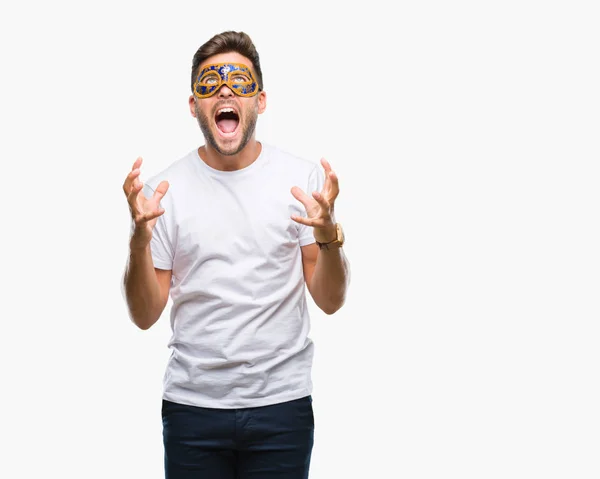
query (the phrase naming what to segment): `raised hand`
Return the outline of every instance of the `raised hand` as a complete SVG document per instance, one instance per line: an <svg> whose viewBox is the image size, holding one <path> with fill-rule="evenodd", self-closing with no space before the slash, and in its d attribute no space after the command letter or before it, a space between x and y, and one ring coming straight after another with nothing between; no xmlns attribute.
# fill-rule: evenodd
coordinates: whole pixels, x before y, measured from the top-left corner
<svg viewBox="0 0 600 479"><path fill-rule="evenodd" d="M152 230L157 222L157 218L164 213L164 209L159 206L160 201L167 192L169 185L168 181L162 181L157 187L152 197L147 199L141 191L144 185L139 178L141 170L142 158L138 157L134 163L131 171L127 176L123 185L123 189L128 201L129 207L134 224L134 229L131 241L131 247L145 247L150 241L152 237Z"/></svg>
<svg viewBox="0 0 600 479"><path fill-rule="evenodd" d="M322 157L321 163L325 171L325 180L323 188L321 192L312 192L312 198L306 194L303 190L296 186L291 189L292 195L303 204L307 212L307 218L292 214L291 218L298 223L313 227L315 239L320 242L329 242L336 238L334 211L334 203L339 193L339 184L337 176L333 171L329 163Z"/></svg>

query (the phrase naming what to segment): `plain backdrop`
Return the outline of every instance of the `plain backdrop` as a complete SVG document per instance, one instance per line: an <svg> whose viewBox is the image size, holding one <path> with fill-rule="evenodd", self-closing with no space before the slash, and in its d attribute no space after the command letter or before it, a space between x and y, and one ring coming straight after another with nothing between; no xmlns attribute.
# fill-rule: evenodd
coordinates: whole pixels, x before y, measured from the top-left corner
<svg viewBox="0 0 600 479"><path fill-rule="evenodd" d="M316 162L327 157L340 178L341 191L335 211L346 232L352 279L347 304L333 316L326 316L309 300L316 354L313 372L316 431L310 479L352 478L463 479L600 478L599 297L600 278L599 171L600 90L598 14L595 2L569 1L260 2L37 1L3 4L0 11L1 219L2 281L0 311L2 478L162 478L163 474L160 408L162 378L168 355L170 302L160 321L149 331L140 331L129 321L120 286L127 253L130 217L121 184L137 155L144 158L142 177L146 179L204 142L187 106L192 56L202 43L221 30L244 30L254 39L261 57L269 106L258 122L257 137Z"/></svg>

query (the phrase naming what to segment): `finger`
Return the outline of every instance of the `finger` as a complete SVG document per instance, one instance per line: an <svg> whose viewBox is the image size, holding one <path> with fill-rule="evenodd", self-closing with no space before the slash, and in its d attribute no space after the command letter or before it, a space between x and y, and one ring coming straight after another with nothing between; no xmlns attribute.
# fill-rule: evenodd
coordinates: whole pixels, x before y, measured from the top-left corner
<svg viewBox="0 0 600 479"><path fill-rule="evenodd" d="M131 188L131 190L127 196L127 200L129 204L132 209L132 211L137 212L139 208L137 206L137 202L138 196L140 193L142 189L142 185L141 181L138 180Z"/></svg>
<svg viewBox="0 0 600 479"><path fill-rule="evenodd" d="M157 209L149 212L142 213L138 213L133 216L133 219L136 225L140 226L162 215L165 211L162 207Z"/></svg>
<svg viewBox="0 0 600 479"><path fill-rule="evenodd" d="M140 175L141 171L139 168L136 168L131 171L127 176L125 181L123 185L123 189L126 195L130 195L131 189L134 184L136 178Z"/></svg>
<svg viewBox="0 0 600 479"><path fill-rule="evenodd" d="M130 174L136 170L140 170L141 172L142 157L138 157L132 166L132 170L131 170ZM125 194L129 194L129 190L125 192L127 193ZM125 183L124 185L124 190L125 188Z"/></svg>
<svg viewBox="0 0 600 479"><path fill-rule="evenodd" d="M317 192L313 192L312 195L313 197L321 207L322 213L322 217L324 215L323 214L327 214L327 217L332 205L330 203L321 193Z"/></svg>
<svg viewBox="0 0 600 479"><path fill-rule="evenodd" d="M325 158L321 158L321 163L325 171L327 177L328 174L332 169L330 164Z"/></svg>
<svg viewBox="0 0 600 479"><path fill-rule="evenodd" d="M331 182L329 174L332 171L331 166L328 161L324 158L321 158L320 162L324 169L324 173L325 179L322 191L325 194L327 194L331 188Z"/></svg>
<svg viewBox="0 0 600 479"><path fill-rule="evenodd" d="M329 175L332 170L330 163L324 158L321 158L320 162L324 169L326 184L329 179Z"/></svg>
<svg viewBox="0 0 600 479"><path fill-rule="evenodd" d="M157 201L158 202L163 198L167 191L169 187L169 183L166 181L162 181L157 187L153 195L153 199Z"/></svg>
<svg viewBox="0 0 600 479"><path fill-rule="evenodd" d="M336 173L332 171L330 171L328 175L330 182L330 187L328 193L328 197L329 201L333 201L339 194L339 181Z"/></svg>
<svg viewBox="0 0 600 479"><path fill-rule="evenodd" d="M294 185L291 190L292 195L299 201L308 209L311 205L312 201L310 197L302 190L298 187Z"/></svg>
<svg viewBox="0 0 600 479"><path fill-rule="evenodd" d="M315 221L308 218L296 215L291 215L291 219L300 224L308 226L314 226L316 222Z"/></svg>
<svg viewBox="0 0 600 479"><path fill-rule="evenodd" d="M143 160L142 161L142 157L138 157L134 163L132 167L132 170L140 168Z"/></svg>

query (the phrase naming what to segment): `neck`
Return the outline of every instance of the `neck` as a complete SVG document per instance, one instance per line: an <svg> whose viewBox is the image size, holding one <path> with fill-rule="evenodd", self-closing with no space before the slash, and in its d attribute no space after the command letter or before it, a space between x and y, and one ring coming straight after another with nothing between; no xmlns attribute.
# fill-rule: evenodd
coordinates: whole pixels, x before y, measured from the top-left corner
<svg viewBox="0 0 600 479"><path fill-rule="evenodd" d="M255 161L261 153L262 147L261 143L252 138L239 153L232 155L223 155L216 150L208 143L198 148L198 153L201 159L209 166L215 169L223 171L233 171L242 169L247 167Z"/></svg>

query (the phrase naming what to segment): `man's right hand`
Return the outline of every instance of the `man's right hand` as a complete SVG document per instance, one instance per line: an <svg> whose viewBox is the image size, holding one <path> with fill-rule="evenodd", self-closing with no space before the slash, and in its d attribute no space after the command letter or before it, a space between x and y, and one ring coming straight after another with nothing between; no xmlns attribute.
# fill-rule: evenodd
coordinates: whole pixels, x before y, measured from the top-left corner
<svg viewBox="0 0 600 479"><path fill-rule="evenodd" d="M166 181L162 181L157 187L152 197L148 198L141 192L143 185L139 178L142 161L140 156L134 163L131 171L128 175L123 185L123 189L127 199L134 224L134 228L130 243L131 249L144 248L149 244L152 237L152 231L157 221L157 218L165 212L159 205L160 201L166 193L170 184Z"/></svg>

